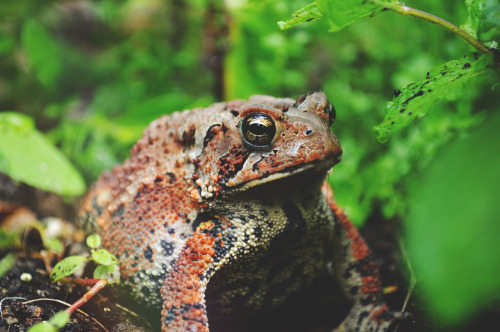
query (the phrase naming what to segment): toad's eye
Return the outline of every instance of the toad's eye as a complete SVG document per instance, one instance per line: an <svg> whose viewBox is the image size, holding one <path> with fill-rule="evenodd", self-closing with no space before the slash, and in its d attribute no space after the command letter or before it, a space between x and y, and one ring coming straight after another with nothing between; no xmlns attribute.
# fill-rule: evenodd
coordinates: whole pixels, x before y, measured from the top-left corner
<svg viewBox="0 0 500 332"><path fill-rule="evenodd" d="M275 136L276 132L276 126L273 118L267 114L261 113L254 113L246 116L242 121L240 128L240 132L245 143L248 146L255 149L268 149Z"/></svg>

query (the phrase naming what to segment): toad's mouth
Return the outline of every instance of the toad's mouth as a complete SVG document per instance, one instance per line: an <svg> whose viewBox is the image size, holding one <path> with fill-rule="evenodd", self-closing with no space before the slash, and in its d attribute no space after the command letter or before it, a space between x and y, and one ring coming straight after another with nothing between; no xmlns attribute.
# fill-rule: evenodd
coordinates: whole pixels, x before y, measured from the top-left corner
<svg viewBox="0 0 500 332"><path fill-rule="evenodd" d="M278 170L274 168L274 172L268 171L262 171L256 178L245 181L237 181L236 177L228 180L226 184L227 189L232 192L238 192L245 191L251 188L267 183L282 179L287 177L294 176L300 173L311 172L311 171L318 174L325 175L333 166L341 161L342 153L332 156L317 159L307 163L283 167Z"/></svg>

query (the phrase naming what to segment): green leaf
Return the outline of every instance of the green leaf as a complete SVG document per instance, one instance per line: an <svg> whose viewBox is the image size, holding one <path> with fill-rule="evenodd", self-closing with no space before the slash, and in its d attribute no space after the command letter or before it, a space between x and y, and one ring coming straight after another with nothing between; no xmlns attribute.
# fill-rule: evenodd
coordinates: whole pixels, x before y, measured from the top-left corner
<svg viewBox="0 0 500 332"><path fill-rule="evenodd" d="M415 118L425 116L429 111L435 102L445 99L448 100L455 100L461 97L465 89L465 84L472 77L476 75L492 63L492 54L490 53L479 57L476 53L471 54L466 54L461 60L453 60L429 72L424 80L404 86L399 91L395 90L395 96L392 101L387 104L385 117L381 123L373 129L376 139L380 142L386 142L393 133L409 125Z"/></svg>
<svg viewBox="0 0 500 332"><path fill-rule="evenodd" d="M43 239L44 245L46 248L58 254L62 254L64 250L64 246L62 242L59 239L55 238L46 238L44 237Z"/></svg>
<svg viewBox="0 0 500 332"><path fill-rule="evenodd" d="M477 38L477 33L481 16L484 8L484 0L465 0L465 4L467 9L468 16L466 22L462 25L460 27L475 38Z"/></svg>
<svg viewBox="0 0 500 332"><path fill-rule="evenodd" d="M99 249L101 250L97 250L92 253L92 259L98 263L99 264L108 266L109 265L113 263L118 261L116 257L108 251L104 249Z"/></svg>
<svg viewBox="0 0 500 332"><path fill-rule="evenodd" d="M431 306L430 313L447 325L461 324L475 313L486 312L481 310L500 297L500 244L498 237L500 226L498 211L498 203L500 199L500 173L498 169L500 158L498 151L500 144L500 114L494 111L481 127L478 127L468 135L449 144L440 154L431 165L417 176L410 188L408 198L412 203L405 228L409 255L417 278L421 299Z"/></svg>
<svg viewBox="0 0 500 332"><path fill-rule="evenodd" d="M120 270L118 264L112 264L107 266L105 265L99 265L94 271L94 278L97 279L107 279L109 284L118 284L120 281Z"/></svg>
<svg viewBox="0 0 500 332"><path fill-rule="evenodd" d="M40 323L38 323L29 328L28 332L58 332L58 328L50 323L51 322L44 321Z"/></svg>
<svg viewBox="0 0 500 332"><path fill-rule="evenodd" d="M280 21L277 23L281 30L283 31L297 25L305 23L322 18L323 15L315 3L311 3L293 14L294 18L286 21Z"/></svg>
<svg viewBox="0 0 500 332"><path fill-rule="evenodd" d="M320 11L328 21L330 26L330 31L333 32L338 31L349 25L366 17L376 15L386 8L384 4L394 3L397 1L383 0L376 1L370 0L352 0L348 1L342 0L318 0L316 3Z"/></svg>
<svg viewBox="0 0 500 332"><path fill-rule="evenodd" d="M68 322L70 318L70 314L64 311L62 311L57 313L48 321L44 321L40 323L34 325L27 331L30 332L57 332L59 327L60 328L61 328L65 326Z"/></svg>
<svg viewBox="0 0 500 332"><path fill-rule="evenodd" d="M57 313L48 321L52 324L59 328L61 328L65 326L68 322L70 317L70 314L64 311L62 311Z"/></svg>
<svg viewBox="0 0 500 332"><path fill-rule="evenodd" d="M62 72L62 51L59 45L42 26L35 19L29 19L24 25L21 34L21 43L26 54L37 74L38 79L46 86L53 86L56 82Z"/></svg>
<svg viewBox="0 0 500 332"><path fill-rule="evenodd" d="M88 236L86 240L86 244L90 247L94 249L95 249L101 246L102 241L100 236L97 234L93 234L89 236Z"/></svg>
<svg viewBox="0 0 500 332"><path fill-rule="evenodd" d="M24 182L35 187L63 195L74 196L81 195L85 190L85 183L79 172L73 167L63 154L56 149L42 134L35 129L31 118L25 115L13 112L0 112L0 135L2 138L0 142L0 171L19 181Z"/></svg>
<svg viewBox="0 0 500 332"><path fill-rule="evenodd" d="M0 261L0 277L1 277L5 274L14 266L16 262L16 258L14 254L13 253L9 253L1 260Z"/></svg>
<svg viewBox="0 0 500 332"><path fill-rule="evenodd" d="M80 256L69 256L57 263L52 272L50 276L51 280L55 282L62 278L72 274L79 269L86 260L88 260L87 258Z"/></svg>

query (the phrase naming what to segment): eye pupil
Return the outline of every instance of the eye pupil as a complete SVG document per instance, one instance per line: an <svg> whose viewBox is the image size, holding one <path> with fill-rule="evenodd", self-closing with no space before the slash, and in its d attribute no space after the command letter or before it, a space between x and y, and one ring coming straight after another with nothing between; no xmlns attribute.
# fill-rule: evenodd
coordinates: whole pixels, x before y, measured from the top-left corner
<svg viewBox="0 0 500 332"><path fill-rule="evenodd" d="M244 142L249 146L256 149L267 149L273 140L276 133L276 126L272 117L267 114L261 113L256 113L246 116L243 120L240 129Z"/></svg>

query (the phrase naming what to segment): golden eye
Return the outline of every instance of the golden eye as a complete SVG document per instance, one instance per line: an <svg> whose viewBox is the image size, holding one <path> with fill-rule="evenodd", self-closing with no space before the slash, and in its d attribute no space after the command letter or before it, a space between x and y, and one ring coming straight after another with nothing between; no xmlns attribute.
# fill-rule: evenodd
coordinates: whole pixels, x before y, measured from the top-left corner
<svg viewBox="0 0 500 332"><path fill-rule="evenodd" d="M270 148L270 145L274 138L276 133L276 126L272 117L267 114L261 113L254 113L246 116L243 120L240 127L240 132L245 143L248 146L255 149L265 149Z"/></svg>

